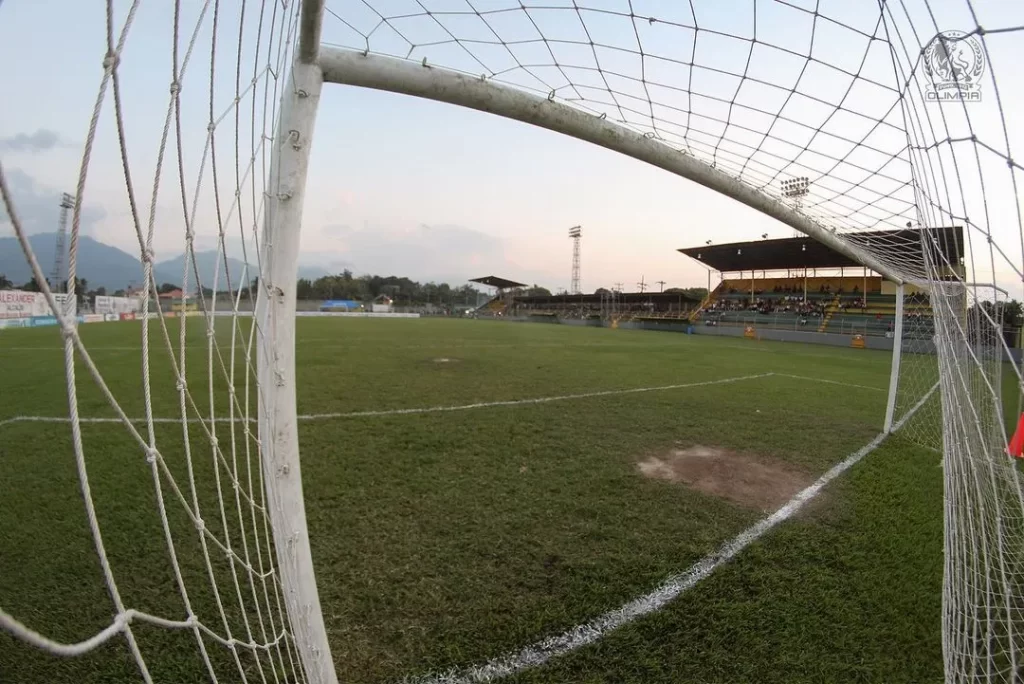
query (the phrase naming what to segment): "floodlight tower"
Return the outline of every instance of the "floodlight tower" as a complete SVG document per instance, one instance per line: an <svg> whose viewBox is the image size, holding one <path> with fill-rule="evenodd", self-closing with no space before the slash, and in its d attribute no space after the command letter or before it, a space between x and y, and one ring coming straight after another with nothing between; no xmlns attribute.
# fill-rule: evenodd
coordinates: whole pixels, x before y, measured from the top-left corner
<svg viewBox="0 0 1024 684"><path fill-rule="evenodd" d="M569 229L569 236L573 241L572 273L571 277L570 294L581 294L580 283L580 254L581 226L577 225Z"/></svg>
<svg viewBox="0 0 1024 684"><path fill-rule="evenodd" d="M50 278L51 292L58 293L63 291L60 280L66 240L69 211L74 208L75 201L75 197L67 193L63 193L61 198L59 222L56 241L54 261Z"/></svg>
<svg viewBox="0 0 1024 684"><path fill-rule="evenodd" d="M796 211L800 212L802 208L802 200L809 192L809 178L805 176L801 176L782 181L781 186L783 196L793 200ZM798 231L794 231L794 236L798 237L802 234Z"/></svg>

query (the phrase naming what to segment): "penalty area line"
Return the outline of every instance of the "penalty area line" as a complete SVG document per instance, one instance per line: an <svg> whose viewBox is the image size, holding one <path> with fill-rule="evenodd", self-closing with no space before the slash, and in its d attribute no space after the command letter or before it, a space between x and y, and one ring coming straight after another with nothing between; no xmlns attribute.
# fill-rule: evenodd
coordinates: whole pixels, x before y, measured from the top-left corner
<svg viewBox="0 0 1024 684"><path fill-rule="evenodd" d="M883 432L825 472L813 483L798 493L779 509L738 534L685 571L670 577L652 591L637 598L586 623L578 625L558 635L541 640L518 651L503 655L477 666L404 679L407 684L474 684L494 681L519 672L540 666L551 660L598 641L606 634L659 610L706 578L768 532L797 513L829 484L878 448L889 434ZM937 384L893 426L893 432L900 429L936 390Z"/></svg>
<svg viewBox="0 0 1024 684"><path fill-rule="evenodd" d="M300 414L296 418L302 422L350 418L393 416L453 412L487 408L530 405L609 396L616 396L718 385L772 377L782 377L810 382L823 383L845 387L878 391L888 391L881 388L777 372L754 374L703 381L646 387L618 389L523 399L477 402L468 404L342 412ZM18 423L46 423L69 424L71 419L65 416L15 416L0 420L0 427ZM79 424L102 424L123 422L117 417L79 417ZM153 424L179 424L183 422L180 417L153 417ZM219 423L245 422L245 418L215 417L212 422ZM184 422L191 423L212 423L209 418L189 417ZM137 424L145 424L145 418L136 418L131 421ZM256 422L256 417L251 417L249 422Z"/></svg>
<svg viewBox="0 0 1024 684"><path fill-rule="evenodd" d="M607 390L554 396L470 403L470 404L407 408L309 414L299 414L296 418L300 421L314 421L347 418L374 417L453 412L496 407L530 405L572 400L673 390L725 384L770 377L775 373L765 373L659 386ZM0 421L0 427L10 424L25 422L40 423L70 423L70 418L58 416L17 416ZM79 417L79 424L101 423L122 423L118 417ZM154 424L181 424L182 418L153 418ZM218 423L244 422L244 417L233 418L219 417L213 420ZM186 418L187 423L211 422L209 418ZM135 418L132 423L146 423L145 418ZM250 418L250 422L256 422L256 418Z"/></svg>
<svg viewBox="0 0 1024 684"><path fill-rule="evenodd" d="M875 391L888 392L887 388L863 385L807 376L775 372L774 376L819 383L829 384L843 387L872 390Z"/></svg>
<svg viewBox="0 0 1024 684"><path fill-rule="evenodd" d="M376 410L342 413L307 414L297 416L301 420L316 420L346 417L371 417L459 411L493 407L526 405L609 396L673 390L731 383L768 377L774 374L768 373L741 376L705 381L649 387L608 390L537 398L484 402L460 405L425 407L402 409Z"/></svg>

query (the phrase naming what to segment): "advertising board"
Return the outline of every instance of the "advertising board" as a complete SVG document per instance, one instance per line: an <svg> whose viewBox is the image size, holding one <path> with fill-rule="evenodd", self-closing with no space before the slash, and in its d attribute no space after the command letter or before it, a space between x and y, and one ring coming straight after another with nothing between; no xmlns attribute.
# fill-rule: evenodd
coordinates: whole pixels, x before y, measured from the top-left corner
<svg viewBox="0 0 1024 684"><path fill-rule="evenodd" d="M0 290L0 318L28 318L34 316L41 316L50 313L49 307L44 295L40 293L15 290Z"/></svg>
<svg viewBox="0 0 1024 684"><path fill-rule="evenodd" d="M111 313L117 314L138 312L141 308L141 301L136 298L108 296L97 295L94 300L94 308L95 312L104 314Z"/></svg>

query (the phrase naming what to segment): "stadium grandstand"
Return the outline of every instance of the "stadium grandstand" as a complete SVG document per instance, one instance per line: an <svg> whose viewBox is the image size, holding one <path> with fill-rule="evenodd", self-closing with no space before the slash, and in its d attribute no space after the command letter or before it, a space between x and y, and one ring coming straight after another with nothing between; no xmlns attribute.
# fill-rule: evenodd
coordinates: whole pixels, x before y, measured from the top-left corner
<svg viewBox="0 0 1024 684"><path fill-rule="evenodd" d="M493 296L485 303L477 309L477 314L496 316L505 316L513 306L513 301L516 294L521 288L525 288L527 284L492 275L469 279L470 282L486 286L494 289Z"/></svg>
<svg viewBox="0 0 1024 684"><path fill-rule="evenodd" d="M855 335L888 335L894 331L896 311L896 285L858 264L845 255L807 237L796 237L685 248L677 250L700 262L708 271L708 295L691 314L691 320L710 325L727 325L774 329L791 329ZM958 272L949 276L963 278L962 227L945 227L925 230L913 229L864 233L863 239L877 241L903 253L900 258L922 260L922 246L926 242L943 254ZM916 328L926 334L931 325L932 312L927 293L907 284L904 316L920 320L921 325ZM712 273L718 273L718 285L712 288Z"/></svg>
<svg viewBox="0 0 1024 684"><path fill-rule="evenodd" d="M589 318L672 319L688 318L702 301L680 291L623 293L602 288L591 294L561 294L546 296L514 296L513 301L513 310L516 315L532 317Z"/></svg>
<svg viewBox="0 0 1024 684"><path fill-rule="evenodd" d="M535 290L522 283L492 275L473 279L470 282L494 288L494 295L474 311L477 316L523 316L538 319L641 319L646 318L669 319L687 319L702 301L679 290L664 292L641 292L627 293L601 288L590 294L536 294Z"/></svg>

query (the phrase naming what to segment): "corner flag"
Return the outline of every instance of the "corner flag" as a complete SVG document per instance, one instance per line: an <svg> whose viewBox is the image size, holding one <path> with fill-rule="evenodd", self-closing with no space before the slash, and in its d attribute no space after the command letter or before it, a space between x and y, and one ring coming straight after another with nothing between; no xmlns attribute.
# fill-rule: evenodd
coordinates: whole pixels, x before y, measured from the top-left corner
<svg viewBox="0 0 1024 684"><path fill-rule="evenodd" d="M1007 450L1010 455L1017 458L1024 458L1024 414L1022 414L1018 422L1018 424L1013 436L1009 443Z"/></svg>

